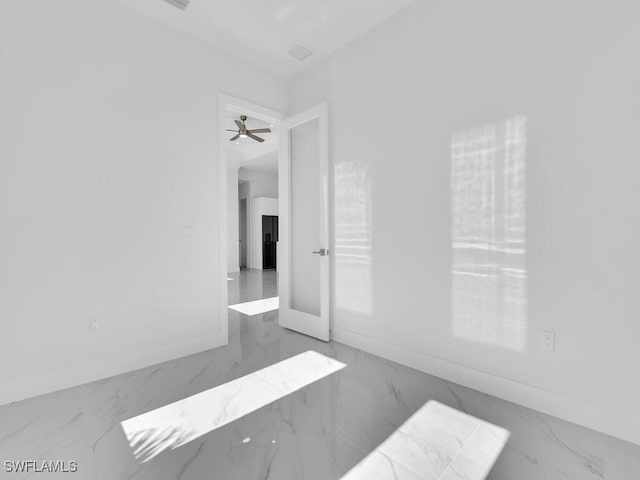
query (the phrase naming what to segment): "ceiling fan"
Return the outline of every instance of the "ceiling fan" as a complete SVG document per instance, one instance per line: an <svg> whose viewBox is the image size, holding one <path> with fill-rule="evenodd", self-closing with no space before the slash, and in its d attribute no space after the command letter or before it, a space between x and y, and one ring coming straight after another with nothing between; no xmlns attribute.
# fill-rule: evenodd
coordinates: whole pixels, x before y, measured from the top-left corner
<svg viewBox="0 0 640 480"><path fill-rule="evenodd" d="M247 137L259 142L264 142L264 139L255 135L255 133L271 133L271 128L246 129L245 122L247 119L247 115L241 115L239 120L235 120L235 123L239 130L227 129L227 131L236 132L236 135L229 139L229 141L234 141L240 138L247 138Z"/></svg>

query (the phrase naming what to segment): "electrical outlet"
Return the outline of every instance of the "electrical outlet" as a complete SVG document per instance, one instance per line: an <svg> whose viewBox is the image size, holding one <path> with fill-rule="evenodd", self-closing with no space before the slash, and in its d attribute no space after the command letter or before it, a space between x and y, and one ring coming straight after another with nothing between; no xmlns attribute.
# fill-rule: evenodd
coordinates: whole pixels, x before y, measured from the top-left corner
<svg viewBox="0 0 640 480"><path fill-rule="evenodd" d="M543 351L554 352L555 350L555 332L545 331L542 334L542 347Z"/></svg>
<svg viewBox="0 0 640 480"><path fill-rule="evenodd" d="M100 325L97 319L95 318L91 318L90 321L90 330L91 332L95 332L99 330L100 326Z"/></svg>

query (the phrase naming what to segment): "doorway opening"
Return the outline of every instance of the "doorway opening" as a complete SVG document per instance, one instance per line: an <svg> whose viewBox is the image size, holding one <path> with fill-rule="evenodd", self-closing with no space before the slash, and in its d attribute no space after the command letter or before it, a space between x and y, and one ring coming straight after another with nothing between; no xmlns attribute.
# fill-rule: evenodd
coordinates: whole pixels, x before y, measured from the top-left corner
<svg viewBox="0 0 640 480"><path fill-rule="evenodd" d="M221 268L220 297L220 327L228 338L228 315L229 286L234 286L235 294L242 278L240 271L243 228L240 224L240 217L244 220L242 199L246 199L246 236L246 272L275 273L279 305L277 318L280 326L326 341L330 340L330 303L329 220L328 121L327 104L322 104L287 118L282 114L230 96L219 94L220 221L220 265L226 265L228 269ZM278 217L277 238L273 222L263 231L263 217Z"/></svg>
<svg viewBox="0 0 640 480"><path fill-rule="evenodd" d="M285 114L224 94L219 94L219 133L218 137L219 149L220 201L219 205L221 249L220 254L221 275L219 292L220 318L219 329L228 333L228 316L229 288L240 289L240 270L261 272L265 267L271 271L277 270L277 233L271 228L266 244L263 240L262 216L278 216L279 182L278 161L280 126Z"/></svg>

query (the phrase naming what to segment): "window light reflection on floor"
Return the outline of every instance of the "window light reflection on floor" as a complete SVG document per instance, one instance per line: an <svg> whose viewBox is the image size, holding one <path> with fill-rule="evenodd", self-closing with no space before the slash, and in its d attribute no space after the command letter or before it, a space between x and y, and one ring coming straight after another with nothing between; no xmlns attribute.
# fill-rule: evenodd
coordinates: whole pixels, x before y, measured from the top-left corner
<svg viewBox="0 0 640 480"><path fill-rule="evenodd" d="M143 464L168 449L175 449L219 428L344 368L345 364L314 351L307 351L260 370L197 394L121 422L123 430L135 457Z"/></svg>
<svg viewBox="0 0 640 480"><path fill-rule="evenodd" d="M341 480L402 480L451 479L484 480L505 446L511 433L506 430L432 400L424 405L379 446L341 478Z"/></svg>
<svg viewBox="0 0 640 480"><path fill-rule="evenodd" d="M279 309L279 297L272 297L264 299L248 302L233 305L228 307L245 315L251 316Z"/></svg>

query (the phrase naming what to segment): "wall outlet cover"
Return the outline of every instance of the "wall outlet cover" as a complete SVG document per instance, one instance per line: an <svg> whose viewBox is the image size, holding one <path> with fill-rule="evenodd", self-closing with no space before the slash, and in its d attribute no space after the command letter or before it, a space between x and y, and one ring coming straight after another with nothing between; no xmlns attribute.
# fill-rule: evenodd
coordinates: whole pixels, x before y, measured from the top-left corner
<svg viewBox="0 0 640 480"><path fill-rule="evenodd" d="M553 332L547 331L543 331L542 336L542 347L543 351L547 351L551 352L555 351L555 333Z"/></svg>

